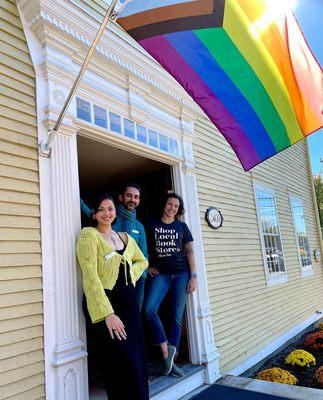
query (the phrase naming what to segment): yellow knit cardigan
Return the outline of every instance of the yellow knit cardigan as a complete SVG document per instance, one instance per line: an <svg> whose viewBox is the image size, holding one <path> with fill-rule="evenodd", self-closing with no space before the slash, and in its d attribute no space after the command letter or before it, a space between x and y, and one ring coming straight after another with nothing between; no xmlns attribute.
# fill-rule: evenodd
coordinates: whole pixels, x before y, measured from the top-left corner
<svg viewBox="0 0 323 400"><path fill-rule="evenodd" d="M139 248L134 239L127 234L128 242L123 255L118 254L107 242L99 232L94 228L88 227L81 230L76 246L76 253L83 275L83 287L87 302L87 306L92 322L94 323L102 321L108 315L114 312L113 308L104 290L113 288L117 280L120 268L124 267L125 275L127 280L126 267L126 262L129 262L131 280L134 285L148 265L148 262Z"/></svg>

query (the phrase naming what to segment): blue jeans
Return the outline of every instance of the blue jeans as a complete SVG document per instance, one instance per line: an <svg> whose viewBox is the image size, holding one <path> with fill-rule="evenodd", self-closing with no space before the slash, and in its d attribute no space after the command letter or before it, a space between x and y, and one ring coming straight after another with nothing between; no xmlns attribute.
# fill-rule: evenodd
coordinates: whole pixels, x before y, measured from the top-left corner
<svg viewBox="0 0 323 400"><path fill-rule="evenodd" d="M151 277L145 299L144 312L148 322L151 328L154 344L160 344L166 342L178 348L181 335L182 326L182 322L187 296L187 288L189 280L189 271L178 275L165 274L161 274ZM170 292L170 302L171 308L169 314L170 318L169 337L167 338L161 321L158 314L159 307L168 292Z"/></svg>
<svg viewBox="0 0 323 400"><path fill-rule="evenodd" d="M136 290L138 302L139 308L139 312L141 313L142 308L144 299L145 291L145 287L146 277L147 276L143 275L137 280L135 288Z"/></svg>

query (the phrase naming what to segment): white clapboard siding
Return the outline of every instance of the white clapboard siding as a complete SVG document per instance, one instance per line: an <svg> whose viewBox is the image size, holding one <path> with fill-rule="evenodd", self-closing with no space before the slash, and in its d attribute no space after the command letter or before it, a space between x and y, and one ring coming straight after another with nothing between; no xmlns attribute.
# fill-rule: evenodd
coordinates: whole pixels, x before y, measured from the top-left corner
<svg viewBox="0 0 323 400"><path fill-rule="evenodd" d="M0 0L0 31L1 35L0 48L0 216L0 399L24 400L41 399L45 397L44 378L43 329L42 284L40 230L39 186L35 86L35 75L16 3L12 0Z"/></svg>
<svg viewBox="0 0 323 400"><path fill-rule="evenodd" d="M213 314L213 320L216 343L220 353L220 366L223 374L258 352L264 347L293 327L323 308L323 298L322 294L323 278L322 267L313 261L314 276L301 277L289 198L290 193L298 195L304 203L307 230L312 254L314 249L319 247L318 237L308 169L305 142L300 143L268 160L248 173L244 172L236 156L224 139L206 118L197 121L195 128L197 137L194 144L200 212L210 298ZM254 182L272 188L275 192L284 253L288 277L288 283L268 287L266 283L253 188ZM217 230L210 229L204 218L206 209L211 206L215 206L222 212L224 219L223 227Z"/></svg>
<svg viewBox="0 0 323 400"><path fill-rule="evenodd" d="M106 2L102 0L69 0L70 2L85 11L99 21L102 21L105 15L108 8L110 2Z"/></svg>

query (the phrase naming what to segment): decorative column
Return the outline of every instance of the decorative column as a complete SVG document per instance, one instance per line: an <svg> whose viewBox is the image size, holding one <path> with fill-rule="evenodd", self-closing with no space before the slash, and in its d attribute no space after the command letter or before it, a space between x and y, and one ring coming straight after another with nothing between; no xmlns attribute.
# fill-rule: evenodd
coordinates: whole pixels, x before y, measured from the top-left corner
<svg viewBox="0 0 323 400"><path fill-rule="evenodd" d="M205 383L212 383L220 377L219 367L218 362L219 354L216 348L212 322L212 314L209 297L204 254L200 218L200 213L195 173L195 168L192 143L194 135L193 124L184 121L182 115L183 147L183 156L184 160L179 171L175 175L175 185L181 189L186 210L185 219L191 229L194 239L194 253L197 275L197 289L193 294L189 296L187 311L191 357L193 363L206 365Z"/></svg>
<svg viewBox="0 0 323 400"><path fill-rule="evenodd" d="M83 318L81 314L80 278L77 268L75 253L75 242L80 229L80 214L76 135L76 130L73 126L62 125L55 139L50 158L40 158L41 170L41 203L44 281L44 321L46 377L46 395L47 399L72 400L88 400L87 370Z"/></svg>
<svg viewBox="0 0 323 400"><path fill-rule="evenodd" d="M73 116L75 112L75 103L73 103L55 138L50 158L40 153L39 162L42 254L45 372L46 400L88 400L87 368L85 344L86 343L84 322L81 312L81 284L75 256L75 242L80 229L80 214L77 145L76 138L77 130L73 123ZM54 124L74 78L72 69L73 65L71 56L76 49L59 39L56 34L51 34L49 20L43 7L50 6L51 2L32 0L19 0L18 4L36 76L37 122L39 142L46 139L48 131Z"/></svg>

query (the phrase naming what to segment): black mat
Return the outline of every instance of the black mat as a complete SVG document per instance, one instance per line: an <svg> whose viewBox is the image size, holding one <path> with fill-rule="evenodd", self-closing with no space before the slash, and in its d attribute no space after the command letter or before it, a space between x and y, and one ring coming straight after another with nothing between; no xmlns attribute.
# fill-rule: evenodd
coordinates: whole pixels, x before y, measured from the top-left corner
<svg viewBox="0 0 323 400"><path fill-rule="evenodd" d="M190 399L191 400L289 400L284 397L277 396L240 389L221 385L217 384L212 384L211 386Z"/></svg>

